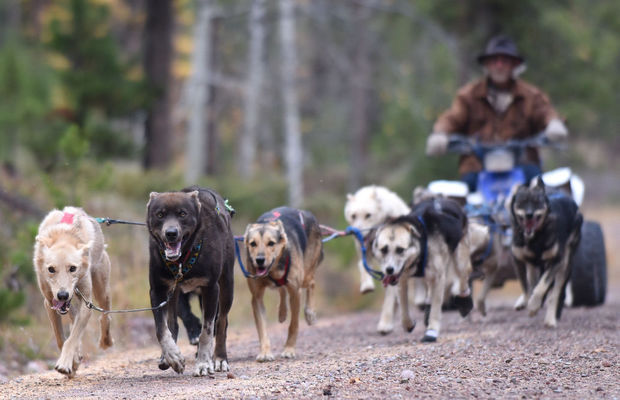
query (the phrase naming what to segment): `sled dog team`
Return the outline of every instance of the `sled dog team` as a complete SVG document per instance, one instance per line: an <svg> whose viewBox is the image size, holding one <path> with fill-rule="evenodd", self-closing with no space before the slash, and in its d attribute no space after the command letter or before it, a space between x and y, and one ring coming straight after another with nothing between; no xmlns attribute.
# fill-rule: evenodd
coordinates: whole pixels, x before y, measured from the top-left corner
<svg viewBox="0 0 620 400"><path fill-rule="evenodd" d="M410 333L416 325L409 312L411 305L424 310L425 331L421 342L435 342L440 334L442 306L448 298L464 318L474 307L469 281L475 265L484 273L483 289L476 299L476 308L486 316L486 297L497 268L497 252L488 227L465 214L461 206L453 200L416 189L411 208L394 193L381 186L367 186L348 196L344 210L347 223L362 230L369 263L380 267L386 289L377 329L383 335L394 330L396 304L400 305L400 323ZM201 376L229 370L226 345L228 314L232 305L235 246L231 225L232 212L218 192L194 186L175 192L151 193L148 201L146 224L150 235L149 260L150 297L161 354L158 367L184 373L185 361L177 345L178 315L182 319L192 343L198 345L194 375ZM99 223L79 208L66 207L62 210L53 210L42 221L36 239L33 260L39 287L61 354L54 368L59 372L73 378L81 360L81 339L91 313L83 303L90 301L110 311L110 262ZM317 320L314 307L315 272L323 258L322 234L318 221L311 212L287 207L278 207L262 215L244 231L241 257L249 273L247 281L252 297L251 304L260 344L257 361L272 361L274 357L267 332L263 295L268 287L279 292L278 320L284 323L290 311L288 335L281 357L294 358L302 300L306 324L311 325ZM515 189L508 203L514 232L511 250L523 289L523 306L533 315L547 302L544 325L555 328L561 313L571 257L579 242L582 218L576 205L570 198L548 193L539 178L530 185ZM100 315L100 348L112 346L109 314ZM362 293L374 290L373 279L363 266L360 246L357 242ZM189 311L189 293L200 295L202 323ZM67 313L71 320L70 334L65 338L60 317ZM485 253L484 261L476 263L481 253Z"/></svg>

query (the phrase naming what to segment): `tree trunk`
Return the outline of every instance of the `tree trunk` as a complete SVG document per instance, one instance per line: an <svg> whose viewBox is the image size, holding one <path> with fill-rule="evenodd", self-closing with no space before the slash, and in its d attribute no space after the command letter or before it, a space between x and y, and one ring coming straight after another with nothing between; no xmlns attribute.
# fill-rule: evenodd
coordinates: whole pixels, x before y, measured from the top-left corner
<svg viewBox="0 0 620 400"><path fill-rule="evenodd" d="M220 144L217 121L220 110L219 111L220 104L218 97L218 85L209 78L209 89L206 112L208 116L206 132L207 137L206 144L207 161L204 172L208 175L213 175L218 173ZM216 16L212 16L211 31L210 35L211 39L211 48L210 66L209 70L212 77L216 74L218 63L218 51L220 38L220 34L222 22L222 17Z"/></svg>
<svg viewBox="0 0 620 400"><path fill-rule="evenodd" d="M264 26L265 6L265 0L254 0L252 3L251 16L249 20L250 43L249 47L247 87L245 102L245 121L243 134L240 141L240 147L239 151L240 157L239 163L241 177L248 179L253 175L256 157L257 137L260 123L259 119L260 99L261 90L264 74L264 50L265 30Z"/></svg>
<svg viewBox="0 0 620 400"><path fill-rule="evenodd" d="M145 151L143 164L145 168L166 168L170 162L172 150L172 139L170 109L171 108L170 91L172 54L173 16L172 0L148 0L146 4L146 10L144 68L146 76L149 82L156 91L156 95L145 122Z"/></svg>
<svg viewBox="0 0 620 400"><path fill-rule="evenodd" d="M354 12L355 24L354 59L352 75L351 101L352 107L352 121L350 141L350 164L351 168L349 176L349 190L354 190L360 186L363 174L367 167L369 126L369 103L370 95L369 91L370 81L370 65L367 32L367 23L369 15L368 7L356 3Z"/></svg>
<svg viewBox="0 0 620 400"><path fill-rule="evenodd" d="M296 90L296 62L295 39L295 20L293 0L279 0L280 14L280 32L282 67L282 92L284 112L285 146L285 154L289 192L289 204L293 207L299 207L303 199L303 155Z"/></svg>
<svg viewBox="0 0 620 400"><path fill-rule="evenodd" d="M204 171L207 164L208 151L207 146L206 118L207 114L207 99L209 92L208 71L210 67L211 48L211 34L212 5L210 0L200 0L198 4L197 18L194 37L194 45L192 59L192 75L190 79L189 122L187 137L185 176L186 183L195 184L200 176Z"/></svg>

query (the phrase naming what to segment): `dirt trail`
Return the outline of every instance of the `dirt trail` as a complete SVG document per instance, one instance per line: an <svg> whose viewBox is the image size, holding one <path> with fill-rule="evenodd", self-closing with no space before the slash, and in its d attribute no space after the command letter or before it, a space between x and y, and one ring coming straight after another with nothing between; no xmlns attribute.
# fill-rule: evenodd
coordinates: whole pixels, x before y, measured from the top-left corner
<svg viewBox="0 0 620 400"><path fill-rule="evenodd" d="M213 378L196 378L192 376L194 349L182 339L182 352L188 361L185 375L178 375L171 371L160 371L157 367L158 348L153 346L127 351L114 350L98 354L81 366L75 379L69 380L54 371L15 378L0 386L0 398L95 398L99 399L152 398L202 399L207 398L318 398L329 395L339 398L572 398L620 398L620 374L618 352L620 341L620 298L611 290L606 306L592 309L566 309L557 330L544 329L542 313L533 318L511 309L509 299L491 299L489 316L484 318L475 312L470 320L463 320L455 313L444 313L443 331L437 344L423 344L419 342L423 332L420 313L415 311L419 326L409 335L399 327L391 335L381 336L374 332L377 314L367 312L320 319L316 326L309 328L303 323L298 343L298 359L259 364L253 360L259 346L253 326L230 332L229 352L232 369L231 374L219 373ZM276 351L281 349L286 335L285 326L270 324L269 330Z"/></svg>

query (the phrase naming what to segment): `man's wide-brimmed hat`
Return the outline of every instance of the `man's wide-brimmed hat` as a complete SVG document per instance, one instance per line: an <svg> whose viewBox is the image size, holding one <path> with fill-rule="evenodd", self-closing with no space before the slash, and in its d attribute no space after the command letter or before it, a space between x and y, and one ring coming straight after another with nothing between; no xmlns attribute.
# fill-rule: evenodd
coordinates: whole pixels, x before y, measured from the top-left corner
<svg viewBox="0 0 620 400"><path fill-rule="evenodd" d="M507 56L519 61L519 63L523 63L525 60L519 53L517 49L516 45L513 40L506 36L500 35L501 36L496 36L490 39L486 46L485 51L478 56L477 59L480 64L484 63L485 60L490 57L500 55Z"/></svg>

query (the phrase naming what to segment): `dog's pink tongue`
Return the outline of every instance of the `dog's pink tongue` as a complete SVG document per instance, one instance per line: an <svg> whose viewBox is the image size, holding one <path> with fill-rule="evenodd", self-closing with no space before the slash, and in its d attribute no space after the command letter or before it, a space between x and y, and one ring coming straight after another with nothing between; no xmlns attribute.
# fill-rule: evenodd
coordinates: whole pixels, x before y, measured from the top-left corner
<svg viewBox="0 0 620 400"><path fill-rule="evenodd" d="M395 277L390 275L391 276L385 276L382 281L384 287L386 287L394 281Z"/></svg>
<svg viewBox="0 0 620 400"><path fill-rule="evenodd" d="M533 232L535 224L535 222L532 218L532 220L526 220L525 223L525 229L526 233L530 234Z"/></svg>
<svg viewBox="0 0 620 400"><path fill-rule="evenodd" d="M166 243L165 256L170 260L175 260L179 258L181 254L181 241L178 242L172 246L169 245L171 244Z"/></svg>
<svg viewBox="0 0 620 400"><path fill-rule="evenodd" d="M61 308L65 303L65 301L59 301L55 299L53 299L52 303L53 303L51 308L54 310L60 310Z"/></svg>

